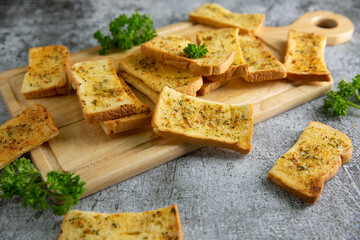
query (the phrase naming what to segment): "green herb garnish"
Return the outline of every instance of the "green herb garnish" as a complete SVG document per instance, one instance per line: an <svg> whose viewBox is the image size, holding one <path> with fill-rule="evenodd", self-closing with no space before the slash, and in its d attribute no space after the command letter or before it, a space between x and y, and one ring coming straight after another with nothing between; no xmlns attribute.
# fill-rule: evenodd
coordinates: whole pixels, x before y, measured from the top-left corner
<svg viewBox="0 0 360 240"><path fill-rule="evenodd" d="M338 85L338 91L331 91L327 94L327 98L324 101L323 110L328 113L331 108L333 116L347 115L348 110L349 106L352 106L360 109L360 105L349 99L355 95L359 102L360 100L360 74L359 74L353 78L351 82L347 82L344 78Z"/></svg>
<svg viewBox="0 0 360 240"><path fill-rule="evenodd" d="M121 50L125 50L130 49L135 45L139 45L142 43L150 40L157 36L155 29L153 27L153 22L150 15L140 15L137 10L129 19L125 14L120 15L119 17L110 22L109 27L110 32L112 36L104 36L99 30L94 33L94 38L98 40L102 48L99 52L102 55L104 55L114 48L117 48Z"/></svg>
<svg viewBox="0 0 360 240"><path fill-rule="evenodd" d="M61 205L54 205L52 209L53 213L57 215L63 215L72 208L72 206L77 204L81 196L86 190L84 187L85 183L81 181L80 176L70 173L65 173L54 171L48 173L46 182L42 181L41 176L29 159L21 158L4 168L0 177L0 198L4 198L11 199L15 196L20 196L23 200L23 207L31 206L32 208L43 211L49 207L49 202L47 196L61 202Z"/></svg>
<svg viewBox="0 0 360 240"><path fill-rule="evenodd" d="M200 58L204 56L208 51L205 44L203 44L200 46L199 46L195 44L188 44L188 46L184 48L184 51L186 55L190 58Z"/></svg>

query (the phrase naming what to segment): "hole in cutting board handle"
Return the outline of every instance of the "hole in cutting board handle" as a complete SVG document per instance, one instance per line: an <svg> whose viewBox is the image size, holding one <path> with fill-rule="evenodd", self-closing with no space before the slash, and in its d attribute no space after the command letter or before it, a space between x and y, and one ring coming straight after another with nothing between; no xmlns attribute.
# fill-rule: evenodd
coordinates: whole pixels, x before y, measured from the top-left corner
<svg viewBox="0 0 360 240"><path fill-rule="evenodd" d="M314 22L317 27L324 28L328 28L328 29L337 27L338 24L337 21L334 20L329 18L322 18L318 19Z"/></svg>

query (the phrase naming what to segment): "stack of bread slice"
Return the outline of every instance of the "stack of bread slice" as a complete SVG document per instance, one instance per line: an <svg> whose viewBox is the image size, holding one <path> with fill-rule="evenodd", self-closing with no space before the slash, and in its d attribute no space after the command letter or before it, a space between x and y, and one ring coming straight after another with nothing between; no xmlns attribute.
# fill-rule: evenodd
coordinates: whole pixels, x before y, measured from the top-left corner
<svg viewBox="0 0 360 240"><path fill-rule="evenodd" d="M155 102L156 102L159 94L163 87L167 86L187 95L196 96L196 93L202 85L202 75L190 73L162 63L150 58L146 57L137 50L135 53L120 60L118 70L119 75L136 88L142 92Z"/></svg>
<svg viewBox="0 0 360 240"><path fill-rule="evenodd" d="M102 126L107 134L113 134L137 128L150 120L150 108L136 98L124 81L117 76L113 61L110 57L109 59L83 62L79 62L73 65L71 70L72 76L72 86L76 89L85 120L91 123L102 122Z"/></svg>
<svg viewBox="0 0 360 240"><path fill-rule="evenodd" d="M25 75L21 91L23 96L28 99L46 97L62 94L63 95L68 93L69 86L68 81L70 70L70 57L68 48L62 45L53 45L51 46L34 47L29 50L29 64L27 73Z"/></svg>

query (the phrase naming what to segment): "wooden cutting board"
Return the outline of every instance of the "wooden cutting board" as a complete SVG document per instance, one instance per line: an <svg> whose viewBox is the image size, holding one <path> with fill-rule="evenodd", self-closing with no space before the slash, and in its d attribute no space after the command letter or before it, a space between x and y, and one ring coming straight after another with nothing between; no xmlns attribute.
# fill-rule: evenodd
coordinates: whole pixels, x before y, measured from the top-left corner
<svg viewBox="0 0 360 240"><path fill-rule="evenodd" d="M37 103L47 106L61 134L30 152L33 160L44 178L50 170L59 170L73 172L80 175L85 182L88 190L84 195L85 196L190 152L200 148L199 146L159 137L153 132L150 125L143 128L112 136L105 135L99 124L89 124L85 122L75 92L68 95L29 100L27 100L19 93L27 66L0 73L0 91L9 111L13 116L18 114L30 105ZM210 100L233 104L250 103L254 104L254 116L255 124L311 100L324 94L330 90L333 82L317 82L305 84L283 80L254 83L249 83L240 79L234 80L203 98ZM353 33L353 26L350 20L334 13L321 11L309 13L304 15L291 25L277 28L263 27L256 34L263 40L278 59L282 59L288 31L290 29L321 33L327 35L329 44L337 44L347 41ZM202 25L195 25L189 22L181 22L157 30L159 35L169 33L181 35L195 41L196 31L213 29ZM99 46L71 54L71 63L87 60L92 60L104 58L98 54ZM135 47L129 51L113 53L106 56L114 58L116 65L118 60L130 54L139 47ZM136 92L145 102L152 102L140 93Z"/></svg>

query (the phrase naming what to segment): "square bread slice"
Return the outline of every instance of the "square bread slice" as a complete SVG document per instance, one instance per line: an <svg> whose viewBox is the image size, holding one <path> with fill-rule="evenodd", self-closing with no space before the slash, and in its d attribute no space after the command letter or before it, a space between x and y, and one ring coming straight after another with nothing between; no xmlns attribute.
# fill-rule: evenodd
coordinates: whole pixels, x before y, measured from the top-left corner
<svg viewBox="0 0 360 240"><path fill-rule="evenodd" d="M208 101L180 93L165 86L160 95L154 111L152 122L152 126L155 133L163 137L176 139L195 144L226 148L247 154L251 151L251 141L253 129L253 108L252 104L236 105L231 105Z"/></svg>
<svg viewBox="0 0 360 240"><path fill-rule="evenodd" d="M23 96L28 99L45 97L68 93L69 86L68 81L70 70L70 57L68 48L61 45L54 46L47 46L31 48L29 50L29 64L27 73L25 75L21 90Z"/></svg>
<svg viewBox="0 0 360 240"><path fill-rule="evenodd" d="M26 109L21 113L0 126L0 169L18 158L23 154L35 148L50 139L58 135L59 131L55 125L55 124L47 109L43 105L35 104L37 105L32 105Z"/></svg>
<svg viewBox="0 0 360 240"><path fill-rule="evenodd" d="M189 14L189 21L191 22L198 23L218 28L226 28L231 27L238 28L241 34L250 34L254 35L256 31L262 24L265 19L265 14L234 13L228 10L217 4L213 3L205 3L195 10Z"/></svg>
<svg viewBox="0 0 360 240"><path fill-rule="evenodd" d="M156 101L160 92L165 85L187 95L196 96L196 93L202 85L203 80L201 75L191 73L169 66L150 58L144 56L138 51L135 53L120 60L118 70L119 75L123 77L127 81L154 101Z"/></svg>
<svg viewBox="0 0 360 240"><path fill-rule="evenodd" d="M126 93L132 98L136 108L134 115L132 115L112 120L100 122L101 126L107 135L111 134L115 134L135 129L143 127L151 123L152 116L152 112L149 106L139 100L131 90L123 79L120 76L119 79L122 86Z"/></svg>
<svg viewBox="0 0 360 240"><path fill-rule="evenodd" d="M304 33L290 30L288 35L287 48L286 47L285 63L284 63L287 73L287 79L293 80L310 81L331 81L330 73L326 66L324 54L326 43L326 36L320 35L313 33Z"/></svg>
<svg viewBox="0 0 360 240"><path fill-rule="evenodd" d="M77 93L83 113L84 119L91 123L110 120L135 114L136 108L132 98L128 96L126 92L123 88L116 73L113 61L110 57L108 59L92 61L80 62L73 65L71 70L72 78L71 78L73 87L77 90Z"/></svg>
<svg viewBox="0 0 360 240"><path fill-rule="evenodd" d="M283 64L274 57L270 52L266 50L261 40L255 37L251 36L244 35L240 35L239 38L242 53L246 63L249 65L248 74L242 77L249 82L255 82L271 80L275 80L282 79L286 77L286 70Z"/></svg>
<svg viewBox="0 0 360 240"><path fill-rule="evenodd" d="M219 75L215 75L207 76L206 78L211 81L217 81L239 77L246 75L248 71L248 65L245 61L243 57L240 45L239 40L238 34L239 30L238 28L225 28L221 29L206 31L201 31L197 33L197 41L198 45L205 44L208 49L228 49L234 52L234 60L232 64L228 70L224 73Z"/></svg>
<svg viewBox="0 0 360 240"><path fill-rule="evenodd" d="M156 60L175 67L181 69L189 71L191 73L197 74L205 76L222 74L228 70L234 59L234 52L229 50L219 49L207 49L210 51L202 57L194 59L188 58L184 52L184 48L193 43L181 36L178 36L169 34L156 37L148 42L141 44L141 53L145 56Z"/></svg>
<svg viewBox="0 0 360 240"><path fill-rule="evenodd" d="M278 186L306 202L313 204L317 201L323 189L324 183L335 175L342 164L346 163L350 160L352 153L352 145L350 139L343 133L324 124L314 121L309 123L295 144L283 155L278 159L272 169L270 170L267 178Z"/></svg>
<svg viewBox="0 0 360 240"><path fill-rule="evenodd" d="M89 240L94 239L123 240L140 239L175 240L182 240L183 238L180 220L177 205L175 204L170 206L151 211L140 212L136 213L117 213L111 214L74 210L70 211L64 216L59 237L59 240L66 240L85 239Z"/></svg>

